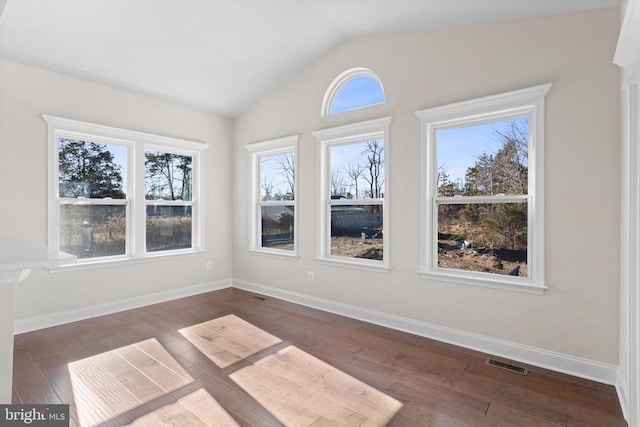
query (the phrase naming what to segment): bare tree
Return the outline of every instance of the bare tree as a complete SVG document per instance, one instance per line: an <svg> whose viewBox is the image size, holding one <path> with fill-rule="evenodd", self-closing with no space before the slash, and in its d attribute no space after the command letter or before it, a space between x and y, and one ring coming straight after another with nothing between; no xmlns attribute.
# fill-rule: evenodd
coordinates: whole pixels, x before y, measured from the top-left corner
<svg viewBox="0 0 640 427"><path fill-rule="evenodd" d="M518 161L521 164L526 166L528 163L528 147L529 133L528 118L513 119L503 129L494 128L493 131L497 140L504 144L512 143L517 153Z"/></svg>
<svg viewBox="0 0 640 427"><path fill-rule="evenodd" d="M275 159L276 165L278 166L280 175L284 180L287 184L291 200L294 196L295 184L295 161L294 154L290 153L277 156Z"/></svg>
<svg viewBox="0 0 640 427"><path fill-rule="evenodd" d="M344 195L346 191L344 183L344 177L340 170L332 170L330 179L331 191L332 196Z"/></svg>
<svg viewBox="0 0 640 427"><path fill-rule="evenodd" d="M363 178L369 186L369 191L370 197L375 198L383 197L383 193L382 189L384 184L384 145L382 141L378 140L375 140L366 142L367 147L362 154L366 155L367 163L364 168L366 172L363 174Z"/></svg>
<svg viewBox="0 0 640 427"><path fill-rule="evenodd" d="M358 198L359 194L358 181L362 176L364 168L359 162L355 164L348 160L345 170L346 175L350 178L352 182L352 186L354 189L354 198Z"/></svg>
<svg viewBox="0 0 640 427"><path fill-rule="evenodd" d="M267 177L264 177L262 184L261 182L261 187L264 191L264 195L262 199L264 201L273 200L274 198L274 187L273 180L269 179L268 181Z"/></svg>
<svg viewBox="0 0 640 427"><path fill-rule="evenodd" d="M192 157L177 154L162 152L146 152L145 159L147 198L159 197L170 200L188 200L191 198L192 164Z"/></svg>

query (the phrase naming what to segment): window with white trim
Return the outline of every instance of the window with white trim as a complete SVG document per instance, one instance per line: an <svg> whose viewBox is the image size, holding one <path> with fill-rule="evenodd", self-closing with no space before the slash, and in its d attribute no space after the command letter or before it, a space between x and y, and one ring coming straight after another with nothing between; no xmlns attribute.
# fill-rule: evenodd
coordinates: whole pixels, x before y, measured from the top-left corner
<svg viewBox="0 0 640 427"><path fill-rule="evenodd" d="M247 150L251 153L252 175L252 205L250 243L249 247L251 251L276 255L295 256L297 251L296 232L296 200L297 146L298 136L291 136L272 140L246 145Z"/></svg>
<svg viewBox="0 0 640 427"><path fill-rule="evenodd" d="M347 70L337 76L326 91L323 101L321 114L323 117L375 105L384 103L386 101L383 87L380 79L372 70L360 67Z"/></svg>
<svg viewBox="0 0 640 427"><path fill-rule="evenodd" d="M459 283L536 293L542 293L545 288L544 277L544 183L543 179L544 97L552 85L548 84L453 104L421 110L415 113L422 123L421 273L423 277Z"/></svg>
<svg viewBox="0 0 640 427"><path fill-rule="evenodd" d="M319 203L320 207L318 233L318 259L324 262L369 269L386 271L389 267L388 239L389 231L386 205L388 184L387 152L390 117L312 132L319 142L320 152Z"/></svg>
<svg viewBox="0 0 640 427"><path fill-rule="evenodd" d="M193 169L194 157L193 153L171 151L163 147L145 150L145 193L146 215L145 223L146 231L145 243L147 252L152 252L192 248L193 236Z"/></svg>
<svg viewBox="0 0 640 427"><path fill-rule="evenodd" d="M187 253L201 250L201 188L202 160L205 144L50 116L42 115L48 124L49 138L49 246L77 256L80 264L145 258L150 256Z"/></svg>

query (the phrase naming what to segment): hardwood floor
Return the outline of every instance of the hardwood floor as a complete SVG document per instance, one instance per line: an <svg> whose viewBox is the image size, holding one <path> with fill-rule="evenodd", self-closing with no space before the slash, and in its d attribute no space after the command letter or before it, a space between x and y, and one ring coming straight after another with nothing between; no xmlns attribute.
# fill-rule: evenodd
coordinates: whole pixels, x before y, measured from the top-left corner
<svg viewBox="0 0 640 427"><path fill-rule="evenodd" d="M246 426L309 425L380 425L390 419L389 426L625 426L614 387L514 362L530 370L525 376L484 365L488 355L236 289L227 289L15 336L13 403L70 403L73 426L88 425L112 426L129 424L154 426L182 421L184 425L237 425Z"/></svg>

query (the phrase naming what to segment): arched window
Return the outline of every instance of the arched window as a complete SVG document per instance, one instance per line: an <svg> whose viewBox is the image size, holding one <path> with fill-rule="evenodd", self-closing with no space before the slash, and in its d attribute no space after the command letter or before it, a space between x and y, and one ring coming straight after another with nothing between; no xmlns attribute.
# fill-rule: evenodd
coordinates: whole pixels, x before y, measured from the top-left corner
<svg viewBox="0 0 640 427"><path fill-rule="evenodd" d="M380 104L385 102L385 96L381 81L374 72L366 68L353 68L342 73L332 82L327 91L323 100L321 115L326 116L373 105Z"/></svg>

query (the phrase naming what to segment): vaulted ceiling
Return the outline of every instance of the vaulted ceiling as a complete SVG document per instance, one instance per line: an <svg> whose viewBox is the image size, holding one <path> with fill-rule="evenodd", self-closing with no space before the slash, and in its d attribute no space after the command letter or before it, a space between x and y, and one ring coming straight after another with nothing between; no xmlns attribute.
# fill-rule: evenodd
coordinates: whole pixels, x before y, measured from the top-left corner
<svg viewBox="0 0 640 427"><path fill-rule="evenodd" d="M228 117L237 116L263 96L312 63L347 38L377 34L518 18L618 6L621 0L7 0L0 19L0 57L119 88L188 105Z"/></svg>

